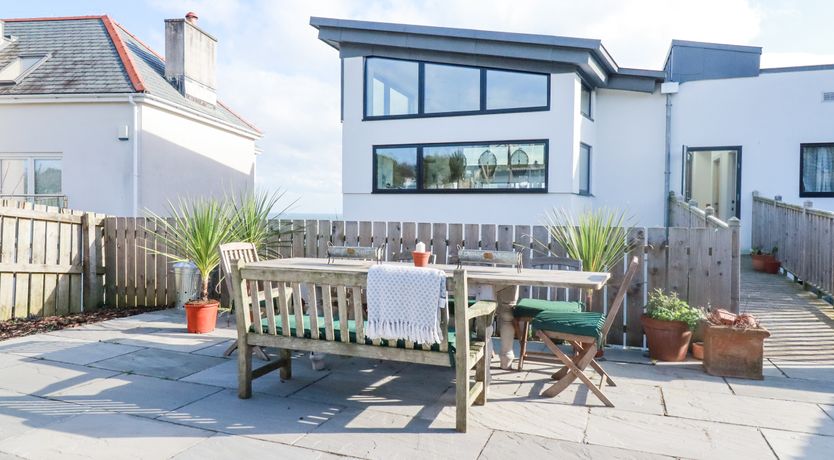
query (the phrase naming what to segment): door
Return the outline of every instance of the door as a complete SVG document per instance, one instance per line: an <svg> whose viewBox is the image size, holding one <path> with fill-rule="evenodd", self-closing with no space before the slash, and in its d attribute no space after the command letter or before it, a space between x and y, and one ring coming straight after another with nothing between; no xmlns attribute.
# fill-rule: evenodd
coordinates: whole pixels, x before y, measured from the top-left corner
<svg viewBox="0 0 834 460"><path fill-rule="evenodd" d="M695 200L700 208L705 209L707 205L713 207L718 218L725 221L732 217L740 217L740 197L741 147L721 147L687 148L683 175L685 179L684 189L686 200Z"/></svg>

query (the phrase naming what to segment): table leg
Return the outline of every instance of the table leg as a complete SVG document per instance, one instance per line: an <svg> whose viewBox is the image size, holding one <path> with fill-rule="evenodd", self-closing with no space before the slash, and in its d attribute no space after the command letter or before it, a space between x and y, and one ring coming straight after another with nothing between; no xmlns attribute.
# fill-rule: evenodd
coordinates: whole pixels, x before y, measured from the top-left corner
<svg viewBox="0 0 834 460"><path fill-rule="evenodd" d="M497 310L497 322L501 345L499 353L500 367L503 369L510 369L514 358L513 348L515 333L513 310L517 302L519 291L518 286L510 286L500 287L496 286L495 288L498 305Z"/></svg>

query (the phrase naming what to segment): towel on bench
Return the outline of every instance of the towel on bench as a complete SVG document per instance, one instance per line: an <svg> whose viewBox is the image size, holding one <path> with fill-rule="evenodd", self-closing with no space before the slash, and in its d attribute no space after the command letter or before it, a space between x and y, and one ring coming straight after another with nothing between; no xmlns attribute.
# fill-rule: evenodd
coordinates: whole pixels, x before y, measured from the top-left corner
<svg viewBox="0 0 834 460"><path fill-rule="evenodd" d="M374 265L368 271L367 284L368 322L366 336L371 339L402 339L424 344L440 343L442 339L438 310L447 307L446 284L446 274L441 270L426 268L420 268L404 265Z"/></svg>

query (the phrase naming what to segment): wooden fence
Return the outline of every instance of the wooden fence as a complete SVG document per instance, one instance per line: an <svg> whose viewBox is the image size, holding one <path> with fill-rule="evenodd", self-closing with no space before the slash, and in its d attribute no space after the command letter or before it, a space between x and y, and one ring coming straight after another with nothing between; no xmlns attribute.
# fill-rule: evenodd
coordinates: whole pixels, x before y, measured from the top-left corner
<svg viewBox="0 0 834 460"><path fill-rule="evenodd" d="M716 217L714 209L708 204L705 209L701 209L696 201L692 200L688 202L674 192L670 192L669 200L670 218L670 226L676 227L715 228L728 228L728 222L725 222Z"/></svg>
<svg viewBox="0 0 834 460"><path fill-rule="evenodd" d="M766 252L771 252L774 248L778 248L776 256L782 263L782 267L804 282L829 294L834 293L834 251L834 213L813 208L812 201L806 201L802 206L784 203L778 196L773 199L764 198L754 191L752 214L752 246Z"/></svg>
<svg viewBox="0 0 834 460"><path fill-rule="evenodd" d="M1 210L4 243L29 232L33 222L44 222L44 228L57 228L58 239L46 238L45 252L63 265L36 267L41 259L30 255L16 258L17 251L9 249L14 266L7 266L5 257L0 266L0 310L6 317L60 313L97 308L102 305L121 307L172 304L175 295L169 260L153 253L146 248L164 249L156 239L152 221L140 218L105 217L91 214L79 215L5 208ZM737 220L724 228L673 227L633 228L631 234L641 266L608 339L609 343L643 347L643 335L639 320L650 291L656 288L674 291L694 305L718 305L737 311L739 298L739 228ZM442 223L329 221L322 220L271 221L272 227L286 229L269 247L283 257L325 257L327 245L385 245L385 260L393 260L396 254L411 252L418 241L425 242L441 263L449 261L459 246L468 248L515 249L523 251L523 261L529 261L534 252L564 255L544 226ZM594 296L592 310L605 312L619 286L628 256L624 256L623 263L614 268L612 280L602 292ZM40 303L19 293L32 292L32 274L54 278L58 293L49 283L50 308L39 307ZM17 227L6 236L6 221ZM63 250L69 251L64 259L53 255ZM66 225L66 239L61 235L61 225ZM523 296L532 292L523 286Z"/></svg>

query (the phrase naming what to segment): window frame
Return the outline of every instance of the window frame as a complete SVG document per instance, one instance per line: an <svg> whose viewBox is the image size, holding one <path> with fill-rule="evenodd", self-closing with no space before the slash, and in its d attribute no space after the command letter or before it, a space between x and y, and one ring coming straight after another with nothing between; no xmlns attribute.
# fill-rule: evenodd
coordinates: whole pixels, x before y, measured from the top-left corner
<svg viewBox="0 0 834 460"><path fill-rule="evenodd" d="M581 82L580 99L580 111L581 115L591 121L594 121L593 117L594 99L594 93L590 86L584 82ZM581 92L587 90L589 97L588 111L589 112L585 113L584 108L582 104Z"/></svg>
<svg viewBox="0 0 834 460"><path fill-rule="evenodd" d="M471 141L432 143L386 144L372 145L372 171L371 178L372 194L486 194L502 193L541 194L549 193L549 139L525 139L521 140L505 140ZM540 189L523 189L511 188L489 189L425 189L423 182L423 147L441 147L471 145L481 145L483 144L489 145L504 144L542 144L544 148L544 187ZM377 149L391 149L393 148L415 148L417 152L416 171L417 188L413 189L380 189L377 185Z"/></svg>
<svg viewBox="0 0 834 460"><path fill-rule="evenodd" d="M27 165L26 178L27 182L25 195L30 196L44 196L48 197L52 196L65 195L63 177L64 169L63 156L59 154L20 154L0 153L0 160L25 160ZM53 193L47 194L35 194L35 160L56 160L61 162L61 192L57 194Z"/></svg>
<svg viewBox="0 0 834 460"><path fill-rule="evenodd" d="M544 111L549 111L551 106L551 75L546 73L523 71L512 69L466 65L431 61L414 60L371 55L363 57L363 121L424 118L479 115ZM413 114L387 115L369 115L368 108L368 79L367 68L369 59L383 59L396 61L413 62L418 64L418 80L417 113ZM480 73L479 93L480 97L480 108L476 110L437 112L425 113L425 64L444 66L460 67L474 69L478 69ZM546 80L546 104L542 106L516 108L486 109L487 93L486 95L487 75L488 70L523 74L544 76Z"/></svg>
<svg viewBox="0 0 834 460"><path fill-rule="evenodd" d="M803 178L804 172L803 152L806 147L830 147L834 148L834 141L830 142L804 143L800 143L799 154L799 175L798 179L799 197L814 197L827 198L834 197L834 191L830 192L810 192L804 190L802 178Z"/></svg>
<svg viewBox="0 0 834 460"><path fill-rule="evenodd" d="M591 190L592 190L591 176L592 166L593 149L591 145L581 142L580 143L580 167L581 163L582 148L586 146L588 154L586 177L587 189L583 191L581 184L581 176L579 185L578 194L582 196L592 196Z"/></svg>

